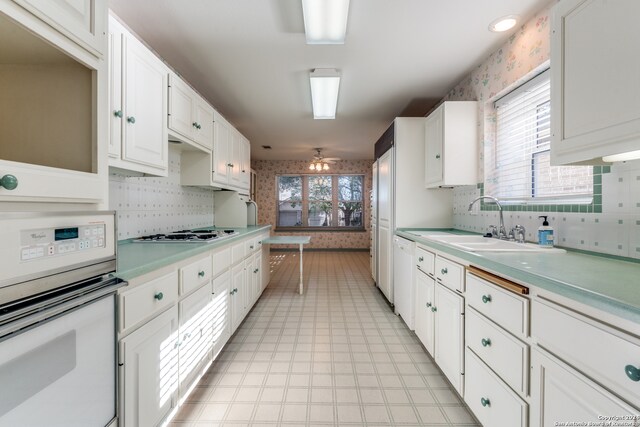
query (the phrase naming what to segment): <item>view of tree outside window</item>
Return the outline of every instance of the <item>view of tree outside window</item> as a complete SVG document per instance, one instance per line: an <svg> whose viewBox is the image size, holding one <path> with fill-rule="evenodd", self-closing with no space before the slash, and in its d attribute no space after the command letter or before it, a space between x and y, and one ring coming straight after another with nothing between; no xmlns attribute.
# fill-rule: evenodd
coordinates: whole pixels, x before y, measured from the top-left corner
<svg viewBox="0 0 640 427"><path fill-rule="evenodd" d="M364 175L299 175L293 176L283 175L277 177L278 200L277 207L277 227L324 228L344 228L363 229L363 195Z"/></svg>

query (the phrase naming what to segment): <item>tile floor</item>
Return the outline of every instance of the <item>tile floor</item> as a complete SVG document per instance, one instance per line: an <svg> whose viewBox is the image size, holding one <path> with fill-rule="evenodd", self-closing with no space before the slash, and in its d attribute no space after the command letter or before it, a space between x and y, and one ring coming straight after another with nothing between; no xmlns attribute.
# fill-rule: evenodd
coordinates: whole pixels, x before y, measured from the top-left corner
<svg viewBox="0 0 640 427"><path fill-rule="evenodd" d="M275 252L271 254L272 278L269 286L175 418L171 426L340 426L479 426L468 410L440 373L415 336L391 310L383 296L372 284L369 271L369 254L365 252L308 252L304 254L305 292L303 296L297 295L298 273L298 256L295 252Z"/></svg>

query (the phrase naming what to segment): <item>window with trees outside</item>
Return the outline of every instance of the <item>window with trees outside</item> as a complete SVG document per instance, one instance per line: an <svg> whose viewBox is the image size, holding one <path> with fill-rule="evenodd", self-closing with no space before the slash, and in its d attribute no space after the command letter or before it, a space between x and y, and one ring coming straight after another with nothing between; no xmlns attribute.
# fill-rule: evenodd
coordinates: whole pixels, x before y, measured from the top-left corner
<svg viewBox="0 0 640 427"><path fill-rule="evenodd" d="M277 228L281 229L346 230L364 230L364 202L363 198L364 188L364 175L281 175L276 177L277 181Z"/></svg>

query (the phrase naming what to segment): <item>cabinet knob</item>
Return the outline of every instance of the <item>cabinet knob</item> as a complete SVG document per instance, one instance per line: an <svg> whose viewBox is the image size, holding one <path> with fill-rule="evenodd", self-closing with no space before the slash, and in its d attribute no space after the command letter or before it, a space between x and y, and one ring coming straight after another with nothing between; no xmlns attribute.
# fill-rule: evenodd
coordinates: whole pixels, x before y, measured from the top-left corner
<svg viewBox="0 0 640 427"><path fill-rule="evenodd" d="M491 340L488 338L483 338L481 341L482 346L486 347L491 346Z"/></svg>
<svg viewBox="0 0 640 427"><path fill-rule="evenodd" d="M122 110L115 110L113 113L115 117L121 118L123 117L123 113Z"/></svg>
<svg viewBox="0 0 640 427"><path fill-rule="evenodd" d="M446 274L448 273L448 269L447 268L443 268L442 270L441 268L441 272L442 274Z"/></svg>
<svg viewBox="0 0 640 427"><path fill-rule="evenodd" d="M198 128L198 124L197 122L193 122L192 125L193 127L197 129Z"/></svg>
<svg viewBox="0 0 640 427"><path fill-rule="evenodd" d="M486 398L482 397L480 400L483 407L487 407L490 406L490 400Z"/></svg>
<svg viewBox="0 0 640 427"><path fill-rule="evenodd" d="M164 297L162 292L159 292L155 294L154 297L156 300L161 301L163 298Z"/></svg>
<svg viewBox="0 0 640 427"><path fill-rule="evenodd" d="M229 163L228 162L227 166L232 168L233 166L233 164Z"/></svg>
<svg viewBox="0 0 640 427"><path fill-rule="evenodd" d="M437 307L433 306L432 308L431 306L431 311L435 313L437 311Z"/></svg>
<svg viewBox="0 0 640 427"><path fill-rule="evenodd" d="M199 277L203 277L205 276L205 272L203 271L199 271L198 274Z"/></svg>
<svg viewBox="0 0 640 427"><path fill-rule="evenodd" d="M186 340L191 337L191 333L185 333L183 337L183 341Z"/></svg>
<svg viewBox="0 0 640 427"><path fill-rule="evenodd" d="M424 259L421 255L418 259L419 262L423 262L424 260Z"/></svg>
<svg viewBox="0 0 640 427"><path fill-rule="evenodd" d="M15 176L10 174L6 174L0 178L0 188L4 188L8 190L14 190L18 185L18 180Z"/></svg>
<svg viewBox="0 0 640 427"><path fill-rule="evenodd" d="M127 122L131 124L135 124L136 120L135 117L131 116L127 117Z"/></svg>
<svg viewBox="0 0 640 427"><path fill-rule="evenodd" d="M437 159L440 159L441 158L440 154L438 154L434 157Z"/></svg>
<svg viewBox="0 0 640 427"><path fill-rule="evenodd" d="M639 370L636 366L630 365L626 365L625 368L625 372L628 378L633 381L636 382L640 381L640 368Z"/></svg>
<svg viewBox="0 0 640 427"><path fill-rule="evenodd" d="M257 267L254 271L254 273L258 273L259 271L259 270Z"/></svg>
<svg viewBox="0 0 640 427"><path fill-rule="evenodd" d="M482 295L482 302L486 304L487 303L491 302L491 300L492 300L490 295Z"/></svg>
<svg viewBox="0 0 640 427"><path fill-rule="evenodd" d="M254 249L254 246L252 245L250 245L250 249Z"/></svg>
<svg viewBox="0 0 640 427"><path fill-rule="evenodd" d="M427 308L432 306L432 303L428 302L427 301L426 306Z"/></svg>

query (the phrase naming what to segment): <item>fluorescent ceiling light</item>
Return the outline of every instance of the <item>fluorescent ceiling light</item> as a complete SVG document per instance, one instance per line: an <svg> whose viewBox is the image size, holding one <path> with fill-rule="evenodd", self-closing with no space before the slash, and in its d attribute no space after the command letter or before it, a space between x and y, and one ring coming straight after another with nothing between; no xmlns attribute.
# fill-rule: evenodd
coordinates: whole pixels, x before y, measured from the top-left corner
<svg viewBox="0 0 640 427"><path fill-rule="evenodd" d="M302 0L302 4L304 21L307 44L344 44L346 35L347 20L349 4L349 0Z"/></svg>
<svg viewBox="0 0 640 427"><path fill-rule="evenodd" d="M608 156L601 157L604 162L613 162L626 161L631 160L640 159L640 150L636 150L636 151L627 152Z"/></svg>
<svg viewBox="0 0 640 427"><path fill-rule="evenodd" d="M514 27L517 23L519 17L516 15L509 15L497 19L492 22L489 26L489 30L493 32L503 32L508 30Z"/></svg>
<svg viewBox="0 0 640 427"><path fill-rule="evenodd" d="M310 81L312 101L314 119L335 119L337 106L337 101L340 82L340 73L335 69L314 69L310 74Z"/></svg>

